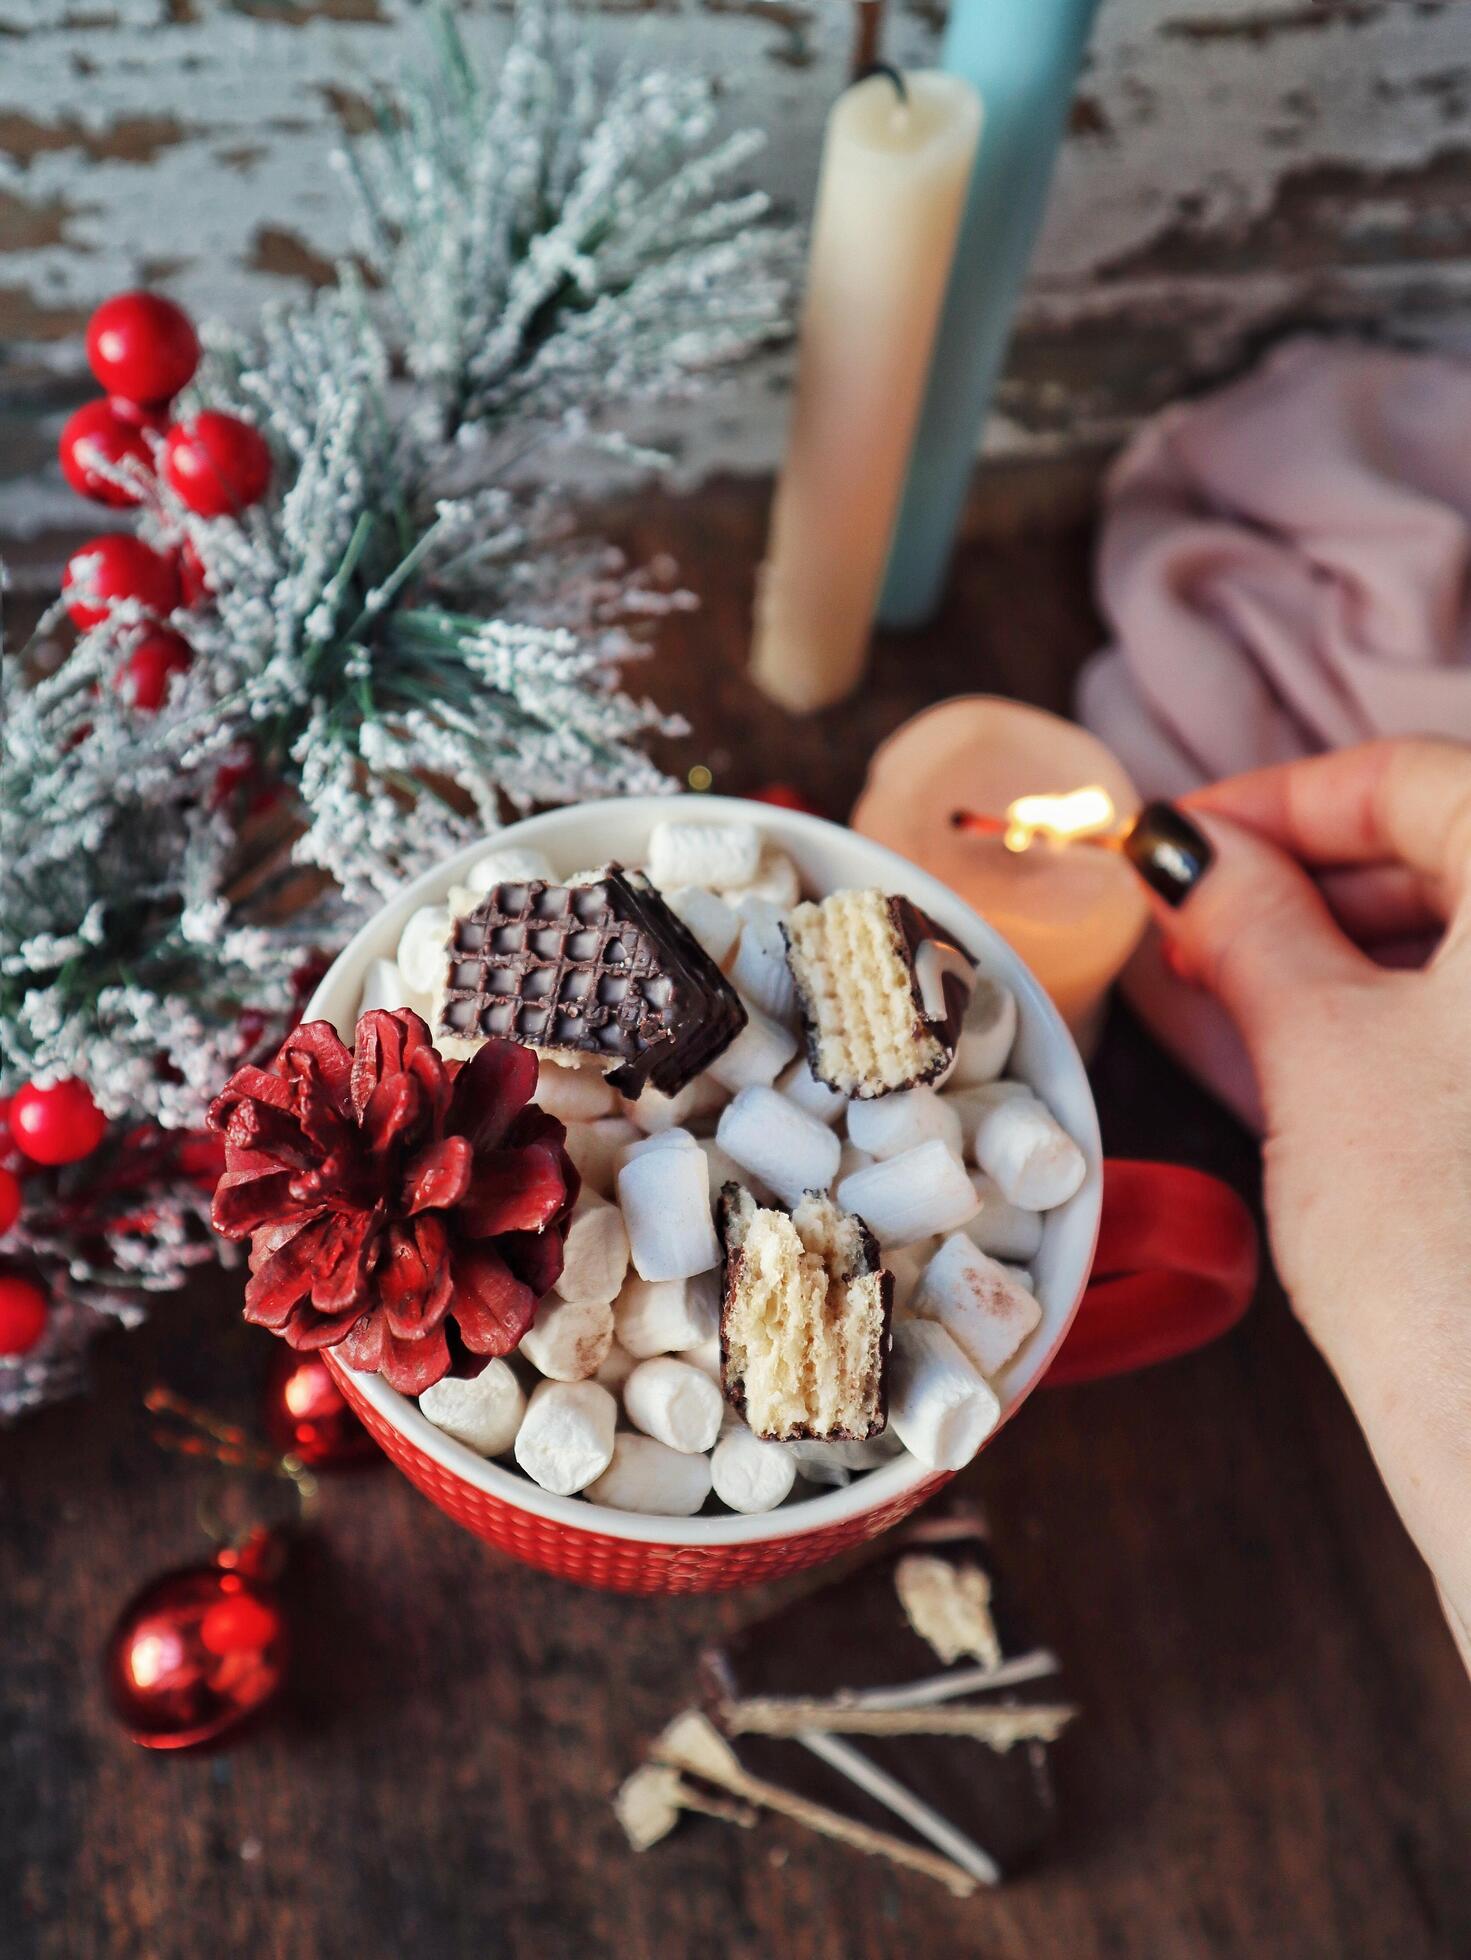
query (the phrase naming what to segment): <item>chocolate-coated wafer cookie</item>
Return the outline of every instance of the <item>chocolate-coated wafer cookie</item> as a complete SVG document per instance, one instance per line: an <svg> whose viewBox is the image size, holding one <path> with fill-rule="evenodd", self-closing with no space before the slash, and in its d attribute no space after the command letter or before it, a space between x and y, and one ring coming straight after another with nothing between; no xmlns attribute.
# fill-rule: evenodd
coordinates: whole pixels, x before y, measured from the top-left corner
<svg viewBox="0 0 1471 1960"><path fill-rule="evenodd" d="M872 889L842 891L795 907L785 922L788 956L805 1027L813 1076L846 1096L867 1099L910 1088L941 1075L953 1057L974 979L974 961L936 923L905 898Z"/></svg>
<svg viewBox="0 0 1471 1960"><path fill-rule="evenodd" d="M446 978L437 1005L436 1031L453 1042L475 1045L491 1036L504 1036L535 1048L596 1059L617 1089L635 1099L647 1084L673 1096L723 1052L747 1021L737 994L686 927L642 877L613 865L585 885L556 885L534 880L492 886L469 915L453 921L448 939Z"/></svg>

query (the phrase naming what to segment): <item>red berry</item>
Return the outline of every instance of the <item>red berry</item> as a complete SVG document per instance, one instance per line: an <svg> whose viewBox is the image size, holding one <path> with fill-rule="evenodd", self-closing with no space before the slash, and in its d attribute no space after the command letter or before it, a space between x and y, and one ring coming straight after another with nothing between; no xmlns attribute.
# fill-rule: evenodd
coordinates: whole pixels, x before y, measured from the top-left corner
<svg viewBox="0 0 1471 1960"><path fill-rule="evenodd" d="M44 1333L50 1309L47 1295L40 1284L16 1274L0 1274L0 1356L18 1357L34 1347Z"/></svg>
<svg viewBox="0 0 1471 1960"><path fill-rule="evenodd" d="M180 307L159 295L138 291L117 294L102 304L92 316L87 333L87 359L101 386L136 403L166 402L190 381L198 365L200 349L194 326Z"/></svg>
<svg viewBox="0 0 1471 1960"><path fill-rule="evenodd" d="M761 801L773 806L806 813L819 814L815 805L791 785L775 781L751 793L751 800Z"/></svg>
<svg viewBox="0 0 1471 1960"><path fill-rule="evenodd" d="M10 1130L20 1150L34 1162L54 1166L75 1162L91 1154L102 1140L108 1121L96 1104L86 1083L72 1076L45 1087L27 1083L12 1098L9 1116Z"/></svg>
<svg viewBox="0 0 1471 1960"><path fill-rule="evenodd" d="M62 583L62 595L68 598L68 615L81 628L98 625L121 599L137 598L149 611L165 615L179 603L178 575L174 563L129 533L111 533L92 539L68 560Z"/></svg>
<svg viewBox="0 0 1471 1960"><path fill-rule="evenodd" d="M19 1179L8 1169L0 1168L0 1236L7 1234L20 1215L22 1207L22 1191Z"/></svg>
<svg viewBox="0 0 1471 1960"><path fill-rule="evenodd" d="M240 418L216 411L203 411L188 422L171 425L166 438L165 475L172 488L191 510L208 517L235 514L262 499L272 475L270 450L257 429Z"/></svg>
<svg viewBox="0 0 1471 1960"><path fill-rule="evenodd" d="M187 641L177 633L161 628L144 633L114 676L114 687L134 709L155 712L166 699L170 678L186 671L192 663L193 653Z"/></svg>
<svg viewBox="0 0 1471 1960"><path fill-rule="evenodd" d="M204 565L192 541L186 538L178 550L176 558L183 604L190 609L205 602L212 594Z"/></svg>
<svg viewBox="0 0 1471 1960"><path fill-rule="evenodd" d="M96 463L117 467L128 457L152 471L152 455L142 432L145 426L120 414L110 401L96 400L82 405L66 420L59 442L60 467L67 482L79 495L108 506L121 507L139 502L139 494L99 473Z"/></svg>

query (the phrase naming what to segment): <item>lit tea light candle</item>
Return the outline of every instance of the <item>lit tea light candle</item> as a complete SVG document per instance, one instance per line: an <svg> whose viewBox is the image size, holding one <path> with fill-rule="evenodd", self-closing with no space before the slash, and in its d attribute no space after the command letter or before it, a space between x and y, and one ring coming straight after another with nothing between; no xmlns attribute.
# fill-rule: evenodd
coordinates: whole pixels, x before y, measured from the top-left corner
<svg viewBox="0 0 1471 1960"><path fill-rule="evenodd" d="M1007 939L1051 995L1086 1056L1096 1044L1111 986L1142 936L1149 917L1148 899L1125 852L1125 841L1141 824L1140 797L1117 758L1087 730L1037 708L996 697L970 696L941 703L902 726L876 753L852 820L853 827L923 866L961 896ZM1058 847L1065 836L1104 848Z"/></svg>

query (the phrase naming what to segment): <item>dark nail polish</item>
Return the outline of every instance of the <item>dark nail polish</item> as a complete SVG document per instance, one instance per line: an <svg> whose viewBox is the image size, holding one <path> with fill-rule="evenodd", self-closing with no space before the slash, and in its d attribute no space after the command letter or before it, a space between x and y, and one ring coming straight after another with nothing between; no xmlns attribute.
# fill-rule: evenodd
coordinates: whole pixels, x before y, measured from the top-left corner
<svg viewBox="0 0 1471 1960"><path fill-rule="evenodd" d="M1173 907L1180 907L1214 861L1214 848L1201 830L1175 806L1163 800L1145 805L1124 842L1124 852L1151 888Z"/></svg>

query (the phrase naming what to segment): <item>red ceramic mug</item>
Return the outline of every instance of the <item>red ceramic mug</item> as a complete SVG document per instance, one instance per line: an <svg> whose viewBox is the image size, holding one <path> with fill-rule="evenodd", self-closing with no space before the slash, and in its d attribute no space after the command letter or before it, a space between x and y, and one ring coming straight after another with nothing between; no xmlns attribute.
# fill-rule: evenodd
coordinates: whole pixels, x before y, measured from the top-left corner
<svg viewBox="0 0 1471 1960"><path fill-rule="evenodd" d="M1195 1345L1226 1325L1222 1287L1238 1312L1242 1260L1161 1225L1159 1176L1195 1178L1163 1166L1111 1166L1108 1204L1096 1113L1084 1067L1066 1027L1033 975L984 921L930 875L867 839L813 815L706 795L690 802L700 821L754 821L769 841L792 856L810 893L871 885L907 895L954 935L1018 999L1019 1029L1011 1070L1034 1087L1084 1150L1088 1172L1077 1196L1049 1215L1033 1268L1042 1324L995 1382L1005 1423L1054 1367L1070 1379L1110 1372ZM351 1405L398 1467L449 1516L495 1547L561 1577L606 1589L644 1593L714 1591L768 1580L816 1565L901 1520L948 1480L905 1455L836 1489L818 1491L765 1514L662 1518L626 1513L552 1495L501 1464L484 1460L431 1425L414 1404L375 1376L356 1375L327 1350L327 1358ZM564 876L605 861L641 862L652 823L681 812L669 798L631 798L545 813L498 833L495 845L537 847ZM425 873L368 921L330 968L307 1006L306 1019L329 1019L349 1042L365 972L372 959L393 957L402 926L419 906L440 902L488 846L481 842ZM1199 1180L1197 1217L1223 1231L1238 1201L1210 1180ZM1084 1304L1102 1225L1106 1267L1090 1303ZM1178 1286L1178 1271L1204 1265L1204 1288ZM1179 1212L1179 1184L1167 1193ZM1158 1277L1174 1268L1173 1288Z"/></svg>

